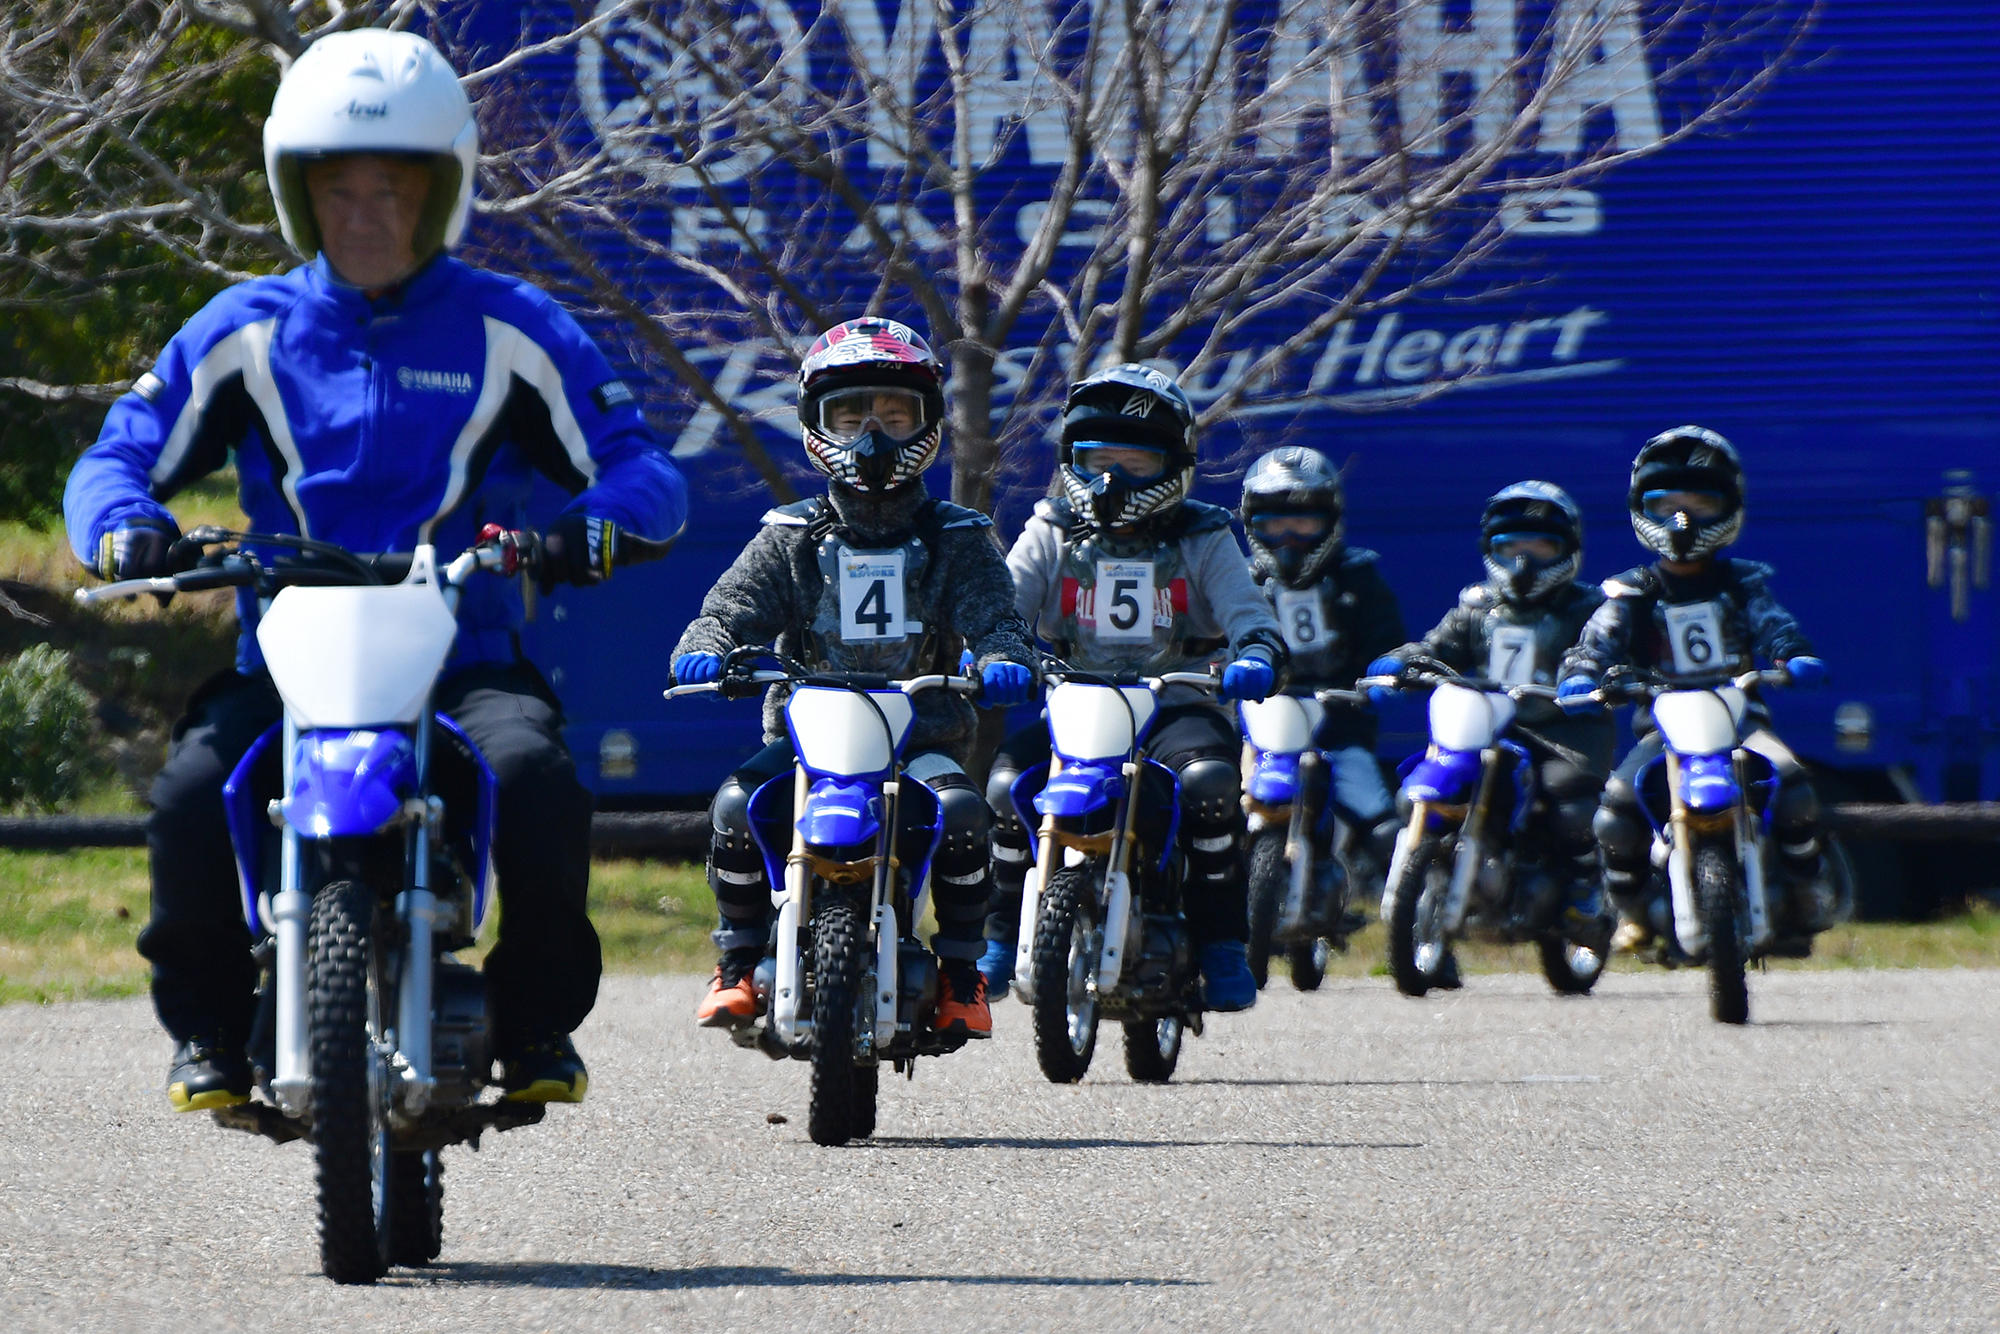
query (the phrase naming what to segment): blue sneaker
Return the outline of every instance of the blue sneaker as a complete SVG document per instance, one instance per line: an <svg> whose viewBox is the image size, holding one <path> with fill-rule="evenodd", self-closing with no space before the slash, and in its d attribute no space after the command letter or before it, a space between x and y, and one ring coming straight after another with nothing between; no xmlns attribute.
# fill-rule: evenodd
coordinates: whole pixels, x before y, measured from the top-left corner
<svg viewBox="0 0 2000 1334"><path fill-rule="evenodd" d="M989 1003L1000 1001L1007 995L1014 976L1015 950L1013 946L999 941L988 941L977 965L986 982L986 997Z"/></svg>
<svg viewBox="0 0 2000 1334"><path fill-rule="evenodd" d="M1247 945L1240 941L1218 941L1202 947L1200 965L1203 981L1203 1003L1206 1009L1217 1012L1236 1012L1250 1009L1257 1001L1257 986L1249 966Z"/></svg>

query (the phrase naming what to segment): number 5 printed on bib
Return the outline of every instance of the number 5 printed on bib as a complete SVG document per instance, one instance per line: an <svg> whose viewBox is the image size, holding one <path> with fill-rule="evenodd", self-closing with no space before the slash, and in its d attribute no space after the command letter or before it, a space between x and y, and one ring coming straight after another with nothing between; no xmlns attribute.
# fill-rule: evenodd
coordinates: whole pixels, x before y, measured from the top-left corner
<svg viewBox="0 0 2000 1334"><path fill-rule="evenodd" d="M1096 638L1102 641L1150 641L1153 634L1153 615L1155 599L1155 570L1151 561L1100 561L1097 566L1097 577L1093 600Z"/></svg>
<svg viewBox="0 0 2000 1334"><path fill-rule="evenodd" d="M1665 606L1663 610L1675 671L1686 676L1715 671L1723 661L1724 647L1719 607L1714 601Z"/></svg>
<svg viewBox="0 0 2000 1334"><path fill-rule="evenodd" d="M899 551L841 556L839 591L842 638L850 642L905 638L907 631L905 624L905 552Z"/></svg>

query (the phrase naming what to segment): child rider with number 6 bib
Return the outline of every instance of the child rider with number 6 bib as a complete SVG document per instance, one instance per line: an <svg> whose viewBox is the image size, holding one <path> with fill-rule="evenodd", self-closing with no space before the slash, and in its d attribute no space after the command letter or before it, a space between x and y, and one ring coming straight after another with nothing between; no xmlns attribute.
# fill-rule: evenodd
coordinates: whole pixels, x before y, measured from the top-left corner
<svg viewBox="0 0 2000 1334"><path fill-rule="evenodd" d="M1658 671L1677 685L1716 685L1764 660L1787 671L1796 686L1822 682L1827 672L1792 616L1769 592L1770 566L1715 554L1737 539L1745 514L1745 475L1736 449L1720 435L1702 427L1686 426L1664 432L1645 443L1633 465L1627 502L1636 536L1660 559L1605 581L1605 598L1564 660L1558 703L1575 712L1600 708L1589 696L1609 669L1623 664ZM1810 936L1828 925L1834 897L1823 885L1818 800L1798 760L1771 730L1764 705L1752 699L1743 745L1771 762L1779 779L1772 819L1786 894L1777 929L1781 952L1809 950ZM1626 921L1614 944L1631 951L1668 932L1665 896L1653 894L1649 861L1650 831L1638 805L1637 775L1663 748L1645 708L1633 720L1640 741L1610 775L1595 822L1607 889Z"/></svg>
<svg viewBox="0 0 2000 1334"><path fill-rule="evenodd" d="M1187 498L1195 465L1195 419L1191 404L1174 379L1144 364L1122 363L1082 379L1069 390L1061 423L1058 494L1039 503L1008 556L1020 614L1077 671L1156 674L1197 669L1227 650L1220 697L1262 699L1287 657L1278 625L1249 578L1223 508ZM1258 992L1248 963L1246 889L1240 854L1245 818L1240 804L1239 737L1233 717L1191 686L1167 686L1145 750L1179 776L1182 800L1178 841L1188 864L1184 909L1199 958L1206 1009L1225 1012L1251 1008ZM1022 894L1030 857L1028 836L1009 795L1013 780L1026 770L1048 768L1052 743L1045 720L1006 738L994 760L988 782L997 888L982 970L995 997L1011 984Z"/></svg>
<svg viewBox="0 0 2000 1334"><path fill-rule="evenodd" d="M1035 655L1015 605L1012 582L987 515L931 498L920 478L940 451L943 368L920 335L896 321L862 317L821 334L801 364L798 414L809 461L830 479L827 495L770 510L760 531L713 587L677 646L671 668L680 685L719 678L723 655L741 645L767 645L814 670L907 676L956 671L962 648L971 653L987 706L1026 702L1033 690ZM931 871L942 992L933 1026L977 1039L991 1036L990 1012L977 963L991 887L987 851L990 814L963 767L974 733L972 708L959 696L933 690L913 696L915 720L903 773L937 792L944 826ZM709 881L718 901L720 962L696 1016L701 1026L734 1027L753 1021L763 1002L754 989L754 971L766 954L772 914L771 887L748 824L748 800L761 785L795 764L782 713L782 687L773 687L764 704L766 746L726 779L712 803Z"/></svg>

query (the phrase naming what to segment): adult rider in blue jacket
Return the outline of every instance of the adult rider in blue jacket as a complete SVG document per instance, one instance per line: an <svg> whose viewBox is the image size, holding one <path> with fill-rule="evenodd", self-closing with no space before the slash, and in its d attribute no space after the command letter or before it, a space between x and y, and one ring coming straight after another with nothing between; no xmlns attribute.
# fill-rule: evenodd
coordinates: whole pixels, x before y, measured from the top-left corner
<svg viewBox="0 0 2000 1334"><path fill-rule="evenodd" d="M299 56L281 82L265 130L266 169L285 236L311 263L226 289L195 315L108 415L98 439L72 470L64 506L77 556L105 579L167 574L180 531L165 502L191 481L233 462L251 529L310 537L365 552L464 549L486 523L520 526L535 471L574 494L545 530L544 583L598 584L619 564L660 555L686 519L686 487L603 356L570 316L529 283L472 268L447 254L465 229L477 152L477 125L454 73L432 45L414 34L371 29L327 35ZM561 738L559 704L518 650L519 594L512 582L489 578L464 589L456 642L436 699L477 745L500 779L495 864L504 910L499 941L486 964L505 1088L518 1101L581 1101L588 1077L568 1036L594 1005L602 958L586 909L590 802ZM253 636L258 604L243 591L237 664L195 693L151 792L152 917L140 937L160 1021L178 1044L167 1083L178 1111L228 1106L250 1095L249 1038L256 973L239 907L220 788L240 756L282 713Z"/></svg>

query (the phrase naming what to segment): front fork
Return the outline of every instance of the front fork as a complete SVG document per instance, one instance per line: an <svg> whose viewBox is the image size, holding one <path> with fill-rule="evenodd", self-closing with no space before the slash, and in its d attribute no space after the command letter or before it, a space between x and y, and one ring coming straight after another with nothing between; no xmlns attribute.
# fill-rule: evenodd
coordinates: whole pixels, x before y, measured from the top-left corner
<svg viewBox="0 0 2000 1334"><path fill-rule="evenodd" d="M1126 759L1122 769L1127 786L1114 820L1103 885L1102 943L1097 963L1096 984L1100 991L1114 990L1122 977L1132 910L1132 888L1129 870L1136 837L1136 812L1141 770L1137 757ZM1032 968L1032 951L1038 926L1040 894L1056 870L1059 838L1058 817L1045 813L1040 827L1036 861L1025 879L1017 938L1015 978L1023 999L1033 1004L1036 981ZM1052 757L1050 778L1060 771L1062 760Z"/></svg>
<svg viewBox="0 0 2000 1334"><path fill-rule="evenodd" d="M1676 937L1685 953L1696 956L1708 947L1707 929L1694 884L1693 867L1696 833L1682 794L1679 756L1669 748L1664 752L1670 798L1669 828L1671 835L1667 865ZM1769 942L1771 935L1762 843L1747 796L1744 752L1739 748L1731 758L1738 794L1731 827L1735 864L1741 873L1749 927L1750 952L1761 951Z"/></svg>

